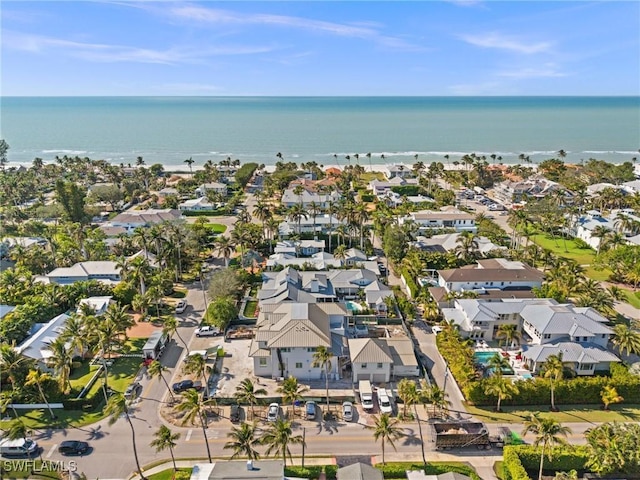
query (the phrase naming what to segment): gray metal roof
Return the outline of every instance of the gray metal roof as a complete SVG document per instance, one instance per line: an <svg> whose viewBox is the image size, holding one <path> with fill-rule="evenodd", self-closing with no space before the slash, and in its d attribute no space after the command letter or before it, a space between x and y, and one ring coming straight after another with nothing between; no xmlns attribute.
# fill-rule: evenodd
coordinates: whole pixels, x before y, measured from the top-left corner
<svg viewBox="0 0 640 480"><path fill-rule="evenodd" d="M354 464L337 469L337 480L382 480L384 477L382 471L379 470L369 465L358 462Z"/></svg>
<svg viewBox="0 0 640 480"><path fill-rule="evenodd" d="M596 364L602 362L619 362L620 360L617 356L598 345L591 343L582 343L563 341L531 346L523 346L523 357L530 359L538 363L543 362L551 355L556 355L562 352L562 358L563 362Z"/></svg>
<svg viewBox="0 0 640 480"><path fill-rule="evenodd" d="M349 344L350 356L352 363L391 363L393 359L386 342L379 339L369 338L357 338L355 339L349 339L348 344Z"/></svg>

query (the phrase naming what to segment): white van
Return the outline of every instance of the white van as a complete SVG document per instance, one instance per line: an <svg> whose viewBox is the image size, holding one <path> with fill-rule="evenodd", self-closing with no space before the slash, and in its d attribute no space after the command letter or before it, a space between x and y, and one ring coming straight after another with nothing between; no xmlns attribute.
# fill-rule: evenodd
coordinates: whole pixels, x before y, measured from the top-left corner
<svg viewBox="0 0 640 480"><path fill-rule="evenodd" d="M389 396L385 388L379 388L377 393L379 404L380 411L383 413L387 413L391 414L393 411L392 405Z"/></svg>
<svg viewBox="0 0 640 480"><path fill-rule="evenodd" d="M27 457L36 456L39 450L39 448L36 442L30 439L23 439L14 440L4 439L0 441L0 455L4 457Z"/></svg>

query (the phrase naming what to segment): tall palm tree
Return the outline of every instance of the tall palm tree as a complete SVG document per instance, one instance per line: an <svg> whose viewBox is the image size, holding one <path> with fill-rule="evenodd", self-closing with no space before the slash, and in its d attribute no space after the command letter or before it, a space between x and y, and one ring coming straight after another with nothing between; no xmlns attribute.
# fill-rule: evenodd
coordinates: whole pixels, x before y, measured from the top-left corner
<svg viewBox="0 0 640 480"><path fill-rule="evenodd" d="M508 370L510 367L509 359L500 354L501 353L496 352L493 356L489 358L488 362L488 366L491 370L492 374L495 376L502 376L504 370Z"/></svg>
<svg viewBox="0 0 640 480"><path fill-rule="evenodd" d="M396 447L394 442L404 436L402 428L398 427L398 420L391 417L387 412L379 416L374 416L374 426L368 428L372 428L375 441L381 440L382 452L382 464L385 465L385 444L389 443L396 451Z"/></svg>
<svg viewBox="0 0 640 480"><path fill-rule="evenodd" d="M507 346L512 345L515 341L519 344L522 338L522 334L519 330L517 324L503 324L498 327L498 331L496 333L496 337L500 339L504 339Z"/></svg>
<svg viewBox="0 0 640 480"><path fill-rule="evenodd" d="M195 425L200 422L206 446L209 463L212 463L212 459L207 435L206 434L206 422L204 416L204 404L212 401L203 402L200 397L199 393L195 390L191 389L184 392L183 391L181 403L176 406L176 411L184 413L181 424L184 425L188 423Z"/></svg>
<svg viewBox="0 0 640 480"><path fill-rule="evenodd" d="M181 336L178 329L179 325L178 321L176 317L171 316L171 317L166 318L163 324L163 332L170 340L175 333L183 344L185 348L187 357L190 355L190 351L188 345Z"/></svg>
<svg viewBox="0 0 640 480"><path fill-rule="evenodd" d="M129 414L127 401L122 393L114 393L109 399L105 408L104 412L109 418L108 423L111 427L120 417L124 416L129 425L131 430L133 451L136 464L141 480L147 480L143 473L139 460L137 451L135 431L134 427Z"/></svg>
<svg viewBox="0 0 640 480"><path fill-rule="evenodd" d="M297 222L298 228L296 233L301 234L301 224L302 218L308 219L307 209L300 203L294 205L287 210L287 215L292 221Z"/></svg>
<svg viewBox="0 0 640 480"><path fill-rule="evenodd" d="M239 403L249 404L251 408L253 415L254 411L254 406L257 402L257 395L267 395L267 392L265 388L256 389L254 384L249 378L245 378L236 388L236 393L235 391L234 396Z"/></svg>
<svg viewBox="0 0 640 480"><path fill-rule="evenodd" d="M484 383L484 393L487 395L495 395L497 398L496 412L501 412L501 404L502 400L506 400L511 398L518 393L518 389L514 383L506 379L501 375L493 375Z"/></svg>
<svg viewBox="0 0 640 480"><path fill-rule="evenodd" d="M295 377L290 375L290 376L286 378L278 388L276 391L282 395L282 399L284 404L291 404L293 412L294 408L295 402L302 399L303 394L309 390L307 386L299 384L298 379Z"/></svg>
<svg viewBox="0 0 640 480"><path fill-rule="evenodd" d="M50 405L42 387L42 383L52 379L49 374L45 373L38 369L32 369L28 374L26 378L25 386L36 385L38 389L40 396L42 400L46 405L48 409L52 419L55 419L56 417Z"/></svg>
<svg viewBox="0 0 640 480"><path fill-rule="evenodd" d="M155 439L150 443L150 447L154 447L157 453L164 451L164 450L169 449L173 465L174 472L177 472L177 468L173 450L177 445L177 441L181 437L181 433L173 433L166 425L161 425L154 435Z"/></svg>
<svg viewBox="0 0 640 480"><path fill-rule="evenodd" d="M159 381L163 381L167 389L171 398L172 404L175 403L175 398L171 389L163 373L170 371L166 366L162 365L160 361L154 359L147 367L147 373L151 379L157 377Z"/></svg>
<svg viewBox="0 0 640 480"><path fill-rule="evenodd" d="M564 364L562 358L562 352L557 354L548 356L542 367L544 378L548 378L550 381L551 407L551 411L557 411L555 404L555 387L558 382L564 378Z"/></svg>
<svg viewBox="0 0 640 480"><path fill-rule="evenodd" d="M324 371L326 392L327 414L329 414L329 372L332 367L332 363L333 353L325 346L318 346L313 356L313 360L315 364L319 365Z"/></svg>
<svg viewBox="0 0 640 480"><path fill-rule="evenodd" d="M9 428L4 431L4 433L9 440L13 440L22 439L26 440L29 435L30 430L24 422L18 418L17 418L9 423Z"/></svg>
<svg viewBox="0 0 640 480"><path fill-rule="evenodd" d="M4 343L0 344L0 366L4 374L6 374L14 390L21 380L23 380L30 367L31 362L29 358L25 357L16 351L15 346Z"/></svg>
<svg viewBox="0 0 640 480"><path fill-rule="evenodd" d="M47 349L51 352L51 356L47 360L47 366L52 369L57 377L59 389L64 393L69 392L71 388L70 379L71 370L73 359L71 352L67 346L66 342L62 338L58 337L47 345Z"/></svg>
<svg viewBox="0 0 640 480"><path fill-rule="evenodd" d="M545 453L547 453L547 457L551 459L553 446L558 445L566 445L566 440L561 437L565 437L572 431L567 427L563 426L558 422L551 418L545 418L541 417L537 414L531 414L528 420L524 424L523 437L528 433L532 433L537 435L533 445L537 447L541 446L541 455L538 480L542 480L542 474L543 470Z"/></svg>
<svg viewBox="0 0 640 480"><path fill-rule="evenodd" d="M65 323L60 338L69 345L69 350L73 352L78 351L83 358L87 349L88 341L88 328L93 321L84 315L72 314Z"/></svg>
<svg viewBox="0 0 640 480"><path fill-rule="evenodd" d="M186 163L190 169L191 177L193 177L193 172L192 165L196 162L191 158L193 157L191 157L183 161Z"/></svg>
<svg viewBox="0 0 640 480"><path fill-rule="evenodd" d="M197 378L201 378L203 381L203 385L207 384L206 378L207 368L206 359L201 355L190 355L184 364L182 369L185 374L189 375L189 374L193 375Z"/></svg>
<svg viewBox="0 0 640 480"><path fill-rule="evenodd" d="M223 256L225 263L225 267L229 267L229 260L231 256L235 250L235 246L228 237L220 235L215 241L216 251L219 255Z"/></svg>
<svg viewBox="0 0 640 480"><path fill-rule="evenodd" d="M241 456L246 456L249 460L257 460L260 458L260 454L255 448L261 444L261 439L257 436L258 428L256 422L248 423L244 422L238 427L233 427L231 431L226 434L231 439L222 448L234 450L231 459Z"/></svg>
<svg viewBox="0 0 640 480"><path fill-rule="evenodd" d="M416 383L412 380L407 378L403 378L398 382L397 389L398 395L403 403L403 418L406 418L406 410L419 401L419 394L418 389Z"/></svg>
<svg viewBox="0 0 640 480"><path fill-rule="evenodd" d="M457 236L455 251L456 255L467 263L474 261L479 255L478 248L479 248L477 236L471 232L462 232Z"/></svg>
<svg viewBox="0 0 640 480"><path fill-rule="evenodd" d="M286 469L286 463L287 455L292 461L292 457L289 445L295 445L297 444L304 445L304 440L302 436L298 435L294 436L292 429L292 422L284 419L277 419L275 423L271 423L261 438L261 443L267 446L266 455L270 455L272 452L276 455L281 455Z"/></svg>
<svg viewBox="0 0 640 480"><path fill-rule="evenodd" d="M636 354L640 354L640 332L639 332L624 324L618 324L613 328L614 332L614 336L611 341L622 355L626 349L627 356L633 353Z"/></svg>

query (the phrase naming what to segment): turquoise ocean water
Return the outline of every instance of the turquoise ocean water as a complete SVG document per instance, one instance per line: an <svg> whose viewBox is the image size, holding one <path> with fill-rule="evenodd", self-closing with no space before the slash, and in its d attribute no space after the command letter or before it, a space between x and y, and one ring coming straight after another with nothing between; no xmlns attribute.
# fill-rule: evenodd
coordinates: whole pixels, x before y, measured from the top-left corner
<svg viewBox="0 0 640 480"><path fill-rule="evenodd" d="M521 152L537 162L551 157L560 149L566 150L569 161L593 158L619 162L640 156L640 97L2 97L0 107L0 136L10 144L9 161L13 163L30 163L36 156L52 162L56 155L77 155L119 163L135 163L136 157L143 156L147 164L162 163L169 167L184 166L183 160L191 156L199 166L210 158L215 162L228 157L268 164L274 164L280 151L286 161L314 161L326 165L345 162L345 155L360 154L360 164L369 165L364 155L370 151L373 164L401 162L413 163L415 153L423 162L442 161L446 153L452 162L466 153L502 156L505 163L516 163Z"/></svg>

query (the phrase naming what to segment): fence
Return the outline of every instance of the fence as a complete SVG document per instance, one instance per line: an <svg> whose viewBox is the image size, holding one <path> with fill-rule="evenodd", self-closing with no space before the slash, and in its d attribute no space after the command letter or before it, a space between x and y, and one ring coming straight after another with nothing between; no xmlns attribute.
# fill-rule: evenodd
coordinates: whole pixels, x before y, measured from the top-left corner
<svg viewBox="0 0 640 480"><path fill-rule="evenodd" d="M46 404L42 403L34 404L9 404L8 407L14 409L18 410L37 409L45 409L49 408L56 409L63 409L64 405L61 403L52 403Z"/></svg>

